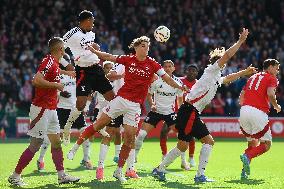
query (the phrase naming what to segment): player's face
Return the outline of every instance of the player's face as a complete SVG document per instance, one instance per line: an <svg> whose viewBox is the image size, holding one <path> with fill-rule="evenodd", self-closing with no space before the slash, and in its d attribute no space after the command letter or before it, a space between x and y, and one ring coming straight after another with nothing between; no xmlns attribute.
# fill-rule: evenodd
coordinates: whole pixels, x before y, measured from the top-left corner
<svg viewBox="0 0 284 189"><path fill-rule="evenodd" d="M198 74L198 73L197 69L193 67L189 67L187 71L187 77L191 80L195 80L197 78Z"/></svg>
<svg viewBox="0 0 284 189"><path fill-rule="evenodd" d="M147 56L148 55L149 47L149 43L147 42L143 42L135 48L136 54L142 56Z"/></svg>
<svg viewBox="0 0 284 189"><path fill-rule="evenodd" d="M105 74L108 74L109 72L113 67L113 65L111 64L107 64L104 66L104 70Z"/></svg>
<svg viewBox="0 0 284 189"><path fill-rule="evenodd" d="M65 53L65 49L63 41L60 45L60 49L59 47L61 57L63 57Z"/></svg>
<svg viewBox="0 0 284 189"><path fill-rule="evenodd" d="M92 17L93 18L86 19L85 22L85 26L86 28L85 29L87 32L92 31L92 30L94 26L94 18Z"/></svg>
<svg viewBox="0 0 284 189"><path fill-rule="evenodd" d="M164 63L163 68L168 75L171 75L175 69L174 65L173 65L170 63Z"/></svg>
<svg viewBox="0 0 284 189"><path fill-rule="evenodd" d="M278 64L279 65L271 66L271 74L275 75L275 76L279 73L279 69L280 65Z"/></svg>

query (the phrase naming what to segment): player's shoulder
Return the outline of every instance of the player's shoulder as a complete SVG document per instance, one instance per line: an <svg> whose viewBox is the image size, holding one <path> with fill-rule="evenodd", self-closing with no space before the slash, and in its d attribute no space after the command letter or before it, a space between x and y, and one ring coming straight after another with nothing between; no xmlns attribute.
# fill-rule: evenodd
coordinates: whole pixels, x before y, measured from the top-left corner
<svg viewBox="0 0 284 189"><path fill-rule="evenodd" d="M55 61L55 59L49 54L47 55L41 60L41 64L48 64L52 65Z"/></svg>
<svg viewBox="0 0 284 189"><path fill-rule="evenodd" d="M155 60L156 59L149 56L147 56L147 61L151 62L152 63L157 63L157 64L159 63Z"/></svg>
<svg viewBox="0 0 284 189"><path fill-rule="evenodd" d="M178 83L182 85L183 85L183 81L178 77L173 75L173 79Z"/></svg>
<svg viewBox="0 0 284 189"><path fill-rule="evenodd" d="M81 34L82 34L82 29L78 27L75 27L71 29L67 32L66 33L63 37L63 39L66 43L66 40L70 39L71 37L78 36Z"/></svg>

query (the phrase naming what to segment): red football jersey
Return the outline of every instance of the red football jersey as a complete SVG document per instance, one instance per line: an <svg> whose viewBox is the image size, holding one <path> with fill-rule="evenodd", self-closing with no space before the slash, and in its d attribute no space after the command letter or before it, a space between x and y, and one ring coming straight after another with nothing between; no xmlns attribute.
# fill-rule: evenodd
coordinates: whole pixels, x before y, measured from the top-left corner
<svg viewBox="0 0 284 189"><path fill-rule="evenodd" d="M270 87L277 87L278 85L278 81L276 77L266 72L259 72L250 77L247 82L243 90L244 90L244 99L243 106L248 105L256 108L263 111L263 112L268 113L270 108L269 101L267 93L267 89Z"/></svg>
<svg viewBox="0 0 284 189"><path fill-rule="evenodd" d="M144 101L148 92L148 89L152 81L152 79L155 73L156 73L161 76L161 75L165 74L164 70L162 69L161 65L152 58L148 57L143 61L138 61L136 57L136 55L122 55L117 57L116 62L124 65L125 67L125 74L124 81L125 81L124 85L120 88L118 92L118 96L120 96L130 101L142 104Z"/></svg>
<svg viewBox="0 0 284 189"><path fill-rule="evenodd" d="M34 105L48 109L56 109L57 107L57 89L53 89L41 88L35 87L35 95L32 102ZM38 72L42 73L44 77L44 79L50 82L60 82L60 73L59 64L51 55L47 55L42 61L40 65L39 64Z"/></svg>

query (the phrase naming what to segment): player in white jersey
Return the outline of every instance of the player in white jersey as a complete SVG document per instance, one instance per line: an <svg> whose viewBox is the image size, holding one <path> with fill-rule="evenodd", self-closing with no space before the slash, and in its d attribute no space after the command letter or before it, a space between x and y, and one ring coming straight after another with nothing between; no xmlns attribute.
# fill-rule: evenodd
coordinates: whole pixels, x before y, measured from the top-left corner
<svg viewBox="0 0 284 189"><path fill-rule="evenodd" d="M171 129L175 130L176 117L175 108L175 103L177 98L177 107L179 108L183 101L183 91L172 87L165 83L162 78L157 78L151 85L149 89L147 99L150 105L151 110L146 117L143 123L135 142L135 150L136 160L145 138L150 131L153 130L160 121L164 121L169 127ZM178 84L182 86L183 84L181 80L172 74L175 69L174 64L171 60L165 60L163 63L163 67L167 74L173 78ZM184 151L181 156L182 158L182 166L180 166L186 170L189 170L189 166L187 162L185 156ZM154 96L154 101L153 99Z"/></svg>
<svg viewBox="0 0 284 189"><path fill-rule="evenodd" d="M255 68L251 66L244 70L228 75L225 77L221 77L221 72L227 62L237 51L240 47L242 43L244 43L248 34L248 29L243 29L238 41L226 51L224 48L216 49L210 53L210 63L199 80L195 83L190 91L187 95L185 101L181 106L177 114L176 127L178 131L178 138L179 140L176 147L169 152L159 166L152 171L152 175L160 180L165 180L165 168L173 162L181 153L186 151L188 146L188 142L194 137L198 139L202 142L202 147L200 153L198 170L194 180L196 183L205 182L211 182L214 180L208 179L205 175L205 170L214 142L212 137L205 124L201 121L199 116L202 112L206 105L208 105L214 97L218 87L222 84L227 84L238 79L239 78L251 74L255 72Z"/></svg>
<svg viewBox="0 0 284 189"><path fill-rule="evenodd" d="M64 128L63 135L63 142L66 146L66 144L70 143L70 130L72 125L79 116L83 110L86 104L88 95L90 95L92 91L97 91L103 94L104 98L109 101L114 98L114 93L112 89L112 86L109 81L106 77L104 73L103 69L99 63L100 60L97 55L93 53L86 48L90 45L96 49L99 49L99 47L95 42L95 33L92 32L94 19L92 12L84 10L79 14L78 18L79 22L79 26L72 29L66 33L63 37L64 42L66 47L70 48L71 51L74 57L76 73L76 94L77 98L76 103L76 107L72 109L72 110Z"/></svg>
<svg viewBox="0 0 284 189"><path fill-rule="evenodd" d="M64 91L60 92L59 95L58 100L57 109L56 109L59 121L59 123L61 130L63 129L69 116L71 110L75 107L76 99L76 79L66 75L61 74L63 75L60 75L60 82L64 87ZM87 168L88 169L93 169L93 167L90 160L90 141L86 140L83 144L82 146L84 155L81 164ZM49 139L46 137L43 142L42 147L41 145L40 155L37 161L37 167L39 171L43 171L44 169L44 157L48 147L50 143ZM83 114L81 114L78 119L74 122L73 127L78 129L82 132L85 129L86 125L85 118L84 120ZM70 57L69 59L69 56L60 61L61 65L65 66L69 65ZM86 107L90 107L88 102Z"/></svg>

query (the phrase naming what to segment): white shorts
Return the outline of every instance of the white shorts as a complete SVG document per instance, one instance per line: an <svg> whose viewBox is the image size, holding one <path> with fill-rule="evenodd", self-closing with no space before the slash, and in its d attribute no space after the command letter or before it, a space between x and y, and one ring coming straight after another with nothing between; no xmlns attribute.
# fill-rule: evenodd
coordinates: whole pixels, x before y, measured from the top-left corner
<svg viewBox="0 0 284 189"><path fill-rule="evenodd" d="M60 129L59 122L56 110L45 109L41 107L36 106L32 104L31 104L29 116L30 118L30 126L29 130L27 134L32 137L44 139L47 134L56 134L60 133Z"/></svg>
<svg viewBox="0 0 284 189"><path fill-rule="evenodd" d="M130 125L128 126L138 127L138 124L140 120L141 108L139 103L136 103L123 98L119 96L118 96L111 101L109 103L106 107L103 108L103 112L113 119L117 118L118 116L123 115L123 124Z"/></svg>
<svg viewBox="0 0 284 189"><path fill-rule="evenodd" d="M258 109L251 106L245 105L247 106L242 106L240 112L240 117L239 119L240 125L244 131L248 134L252 135L262 131L269 122L268 115L264 112ZM270 128L269 129L261 138L258 138L262 141L272 141L272 136ZM250 137L247 137L248 142L254 139Z"/></svg>

